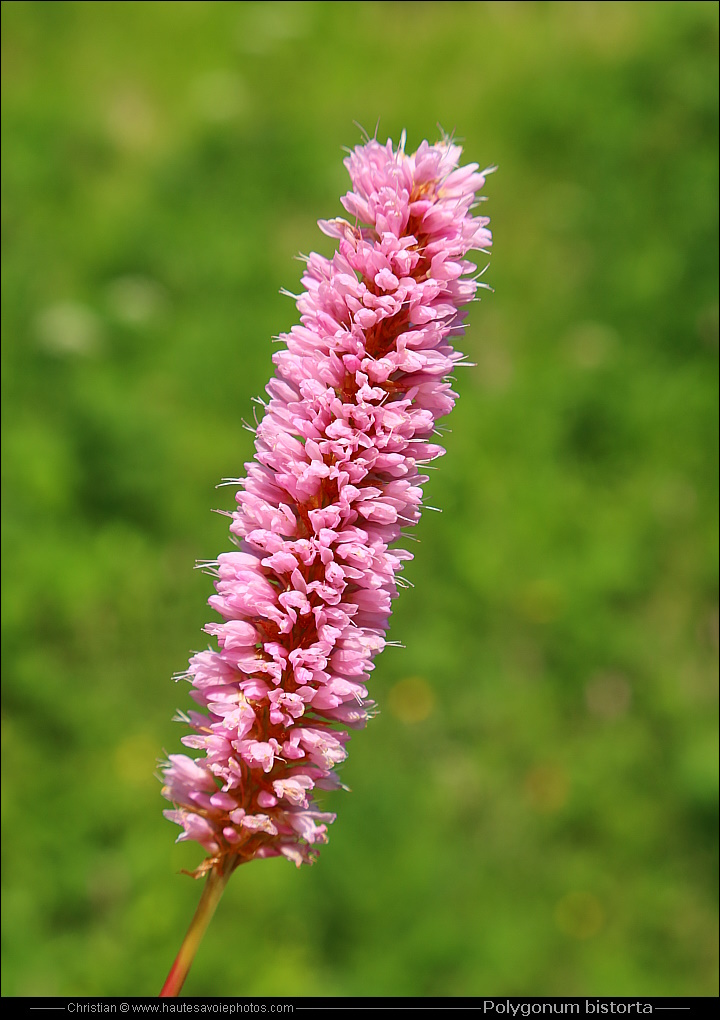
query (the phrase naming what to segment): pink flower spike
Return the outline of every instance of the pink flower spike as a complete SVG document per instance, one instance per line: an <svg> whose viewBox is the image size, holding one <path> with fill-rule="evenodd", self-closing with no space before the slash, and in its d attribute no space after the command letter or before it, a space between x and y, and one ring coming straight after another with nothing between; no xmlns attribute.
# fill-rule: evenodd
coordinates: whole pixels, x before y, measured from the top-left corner
<svg viewBox="0 0 720 1020"><path fill-rule="evenodd" d="M297 304L301 322L281 337L286 346L274 354L275 374L266 388L269 400L256 431L254 460L248 464L230 527L239 548L212 561L216 592L208 602L221 618L205 628L218 644L191 657L188 672L194 701L204 711L182 716L194 732L182 741L202 753L196 758L173 754L163 765L163 794L174 806L166 815L183 828L179 840L195 840L210 854L194 875L208 874L210 888L199 912L204 926L233 868L254 859L281 855L299 865L313 861L335 815L319 810L312 791L341 787L336 771L347 755L348 728L362 728L375 711L366 691L375 656L383 647L400 570L412 554L397 546L405 529L420 520L424 465L445 452L433 441L436 420L450 411L456 399L449 378L462 357L453 346L464 331L464 304L474 299L479 285L467 252L490 248L489 219L472 215L476 194L486 180L476 164L460 166L461 148L447 138L406 155L404 134L398 149L371 139L344 160L353 186L341 201L350 219L320 220L319 227L338 244L331 259L312 253L307 260ZM189 937L163 994L177 994L194 938Z"/></svg>

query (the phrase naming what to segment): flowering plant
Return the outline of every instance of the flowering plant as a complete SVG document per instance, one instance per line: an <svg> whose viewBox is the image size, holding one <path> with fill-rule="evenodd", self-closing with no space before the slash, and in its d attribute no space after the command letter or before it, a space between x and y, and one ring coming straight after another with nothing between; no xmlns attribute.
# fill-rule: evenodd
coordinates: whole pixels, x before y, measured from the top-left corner
<svg viewBox="0 0 720 1020"><path fill-rule="evenodd" d="M383 646L399 573L411 554L396 545L404 529L420 519L424 465L445 452L433 439L435 421L452 409L456 397L447 378L464 357L451 344L463 331L463 306L474 298L479 284L466 253L491 245L488 219L471 214L486 175L474 164L459 167L461 149L447 138L406 155L404 134L397 151L372 139L345 159L353 187L341 201L350 218L320 221L320 229L338 242L332 259L310 254L297 303L301 321L283 338L287 346L273 356L277 372L266 388L270 401L257 428L255 460L247 465L230 528L238 548L205 565L217 578L210 604L224 620L206 625L218 646L193 655L187 673L195 702L205 711L179 715L193 730L182 742L203 756L170 755L164 766L163 795L176 806L164 813L183 828L179 840L197 840L209 854L195 876L210 875L197 915L162 994L177 994L200 936L232 870L251 859L281 855L298 864L312 862L335 815L319 810L312 791L340 787L336 767L346 758L347 728L362 728L374 711L365 683Z"/></svg>

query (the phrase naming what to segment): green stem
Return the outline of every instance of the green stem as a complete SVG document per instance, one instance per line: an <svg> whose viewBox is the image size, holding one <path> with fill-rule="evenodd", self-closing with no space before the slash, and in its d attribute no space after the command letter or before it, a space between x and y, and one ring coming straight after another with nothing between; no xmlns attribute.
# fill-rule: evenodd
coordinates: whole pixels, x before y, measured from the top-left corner
<svg viewBox="0 0 720 1020"><path fill-rule="evenodd" d="M229 855L224 857L219 869L214 868L210 871L197 908L176 958L160 993L160 997L174 997L179 994L189 971L202 938L221 898L227 883L236 863L236 857Z"/></svg>

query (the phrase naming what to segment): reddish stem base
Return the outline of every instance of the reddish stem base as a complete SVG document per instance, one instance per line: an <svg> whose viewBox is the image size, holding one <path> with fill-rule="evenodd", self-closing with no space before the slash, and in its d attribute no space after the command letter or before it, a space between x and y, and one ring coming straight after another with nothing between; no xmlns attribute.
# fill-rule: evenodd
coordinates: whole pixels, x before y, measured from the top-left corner
<svg viewBox="0 0 720 1020"><path fill-rule="evenodd" d="M209 874L199 903L179 951L161 991L159 997L176 997L180 992L191 966L202 938L221 898L227 883L236 863L235 857L226 856L218 869L214 868Z"/></svg>

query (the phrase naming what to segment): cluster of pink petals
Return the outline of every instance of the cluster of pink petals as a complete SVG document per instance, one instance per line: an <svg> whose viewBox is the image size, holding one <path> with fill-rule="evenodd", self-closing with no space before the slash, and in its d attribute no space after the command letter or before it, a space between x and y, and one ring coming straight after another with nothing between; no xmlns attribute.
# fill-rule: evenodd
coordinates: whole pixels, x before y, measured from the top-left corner
<svg viewBox="0 0 720 1020"><path fill-rule="evenodd" d="M376 654L383 648L399 572L411 553L394 547L403 529L420 519L422 466L445 451L432 440L436 419L451 411L456 397L447 378L462 357L451 344L464 331L462 306L473 299L478 285L468 251L490 247L489 220L471 214L484 177L475 164L458 167L461 149L446 139L433 146L424 141L413 156L371 140L344 160L354 188L341 200L351 220L320 221L320 228L339 243L331 260L312 253L303 276L304 292L296 301L302 321L283 337L287 347L275 355L276 374L267 387L270 400L257 430L255 462L250 462L230 528L239 550L221 554L211 566L217 591L208 601L224 620L205 627L218 646L192 656L188 672L194 699L204 711L181 715L194 731L182 741L203 756L170 755L164 766L164 796L176 806L165 814L184 829L178 839L197 840L210 855L198 874L233 856L237 863L281 854L299 864L311 861L334 816L317 809L312 790L339 787L336 767L346 758L347 729L363 727L374 709L365 686Z"/></svg>

